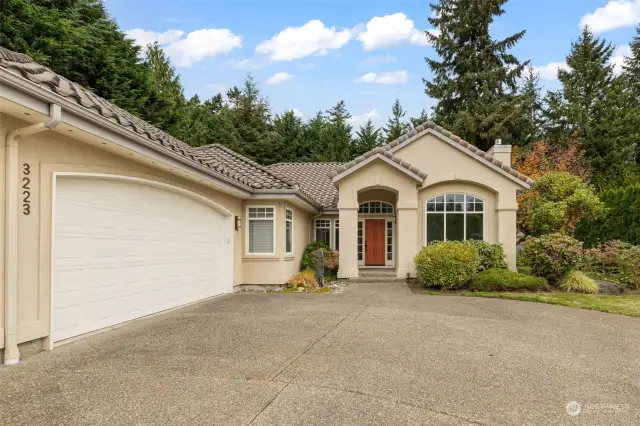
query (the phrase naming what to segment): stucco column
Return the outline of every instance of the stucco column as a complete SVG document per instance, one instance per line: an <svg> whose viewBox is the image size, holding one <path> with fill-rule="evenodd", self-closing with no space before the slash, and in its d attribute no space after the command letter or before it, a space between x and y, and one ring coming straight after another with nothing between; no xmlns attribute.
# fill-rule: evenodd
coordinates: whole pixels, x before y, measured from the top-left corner
<svg viewBox="0 0 640 426"><path fill-rule="evenodd" d="M418 245L416 242L419 237L417 236L418 230L418 209L416 205L402 207L404 206L397 206L397 222L396 226L398 231L397 240L397 277L406 277L407 272L414 278L415 276L414 258L418 251Z"/></svg>
<svg viewBox="0 0 640 426"><path fill-rule="evenodd" d="M339 208L339 215L340 225L339 229L340 237L340 254L338 278L354 278L358 277L357 244L358 210L358 206L353 207Z"/></svg>
<svg viewBox="0 0 640 426"><path fill-rule="evenodd" d="M517 229L517 221L516 217L517 211L517 207L509 206L501 208L500 203L497 211L498 227L498 241L503 247L509 269L517 272L516 261Z"/></svg>

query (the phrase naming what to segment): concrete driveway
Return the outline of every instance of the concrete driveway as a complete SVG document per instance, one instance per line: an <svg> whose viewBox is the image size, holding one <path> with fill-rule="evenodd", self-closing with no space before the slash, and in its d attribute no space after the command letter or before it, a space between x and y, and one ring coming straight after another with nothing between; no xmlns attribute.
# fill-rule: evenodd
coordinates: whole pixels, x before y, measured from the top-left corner
<svg viewBox="0 0 640 426"><path fill-rule="evenodd" d="M534 303L485 299L413 295L403 283L388 284L351 284L343 294L233 294L133 323L25 359L19 366L0 368L0 424L13 425L140 424L239 425L502 424L586 424L640 424L640 319ZM567 415L567 404L573 400L581 404L579 415Z"/></svg>

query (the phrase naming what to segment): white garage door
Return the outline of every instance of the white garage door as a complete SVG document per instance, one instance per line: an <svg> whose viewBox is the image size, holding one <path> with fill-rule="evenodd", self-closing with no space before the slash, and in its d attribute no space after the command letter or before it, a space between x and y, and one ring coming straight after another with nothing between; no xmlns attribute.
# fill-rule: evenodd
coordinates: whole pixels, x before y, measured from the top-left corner
<svg viewBox="0 0 640 426"><path fill-rule="evenodd" d="M58 341L164 310L223 293L232 292L232 245L230 241L230 223L225 216L207 205L181 194L134 180L58 176L56 185L53 266L53 341Z"/></svg>

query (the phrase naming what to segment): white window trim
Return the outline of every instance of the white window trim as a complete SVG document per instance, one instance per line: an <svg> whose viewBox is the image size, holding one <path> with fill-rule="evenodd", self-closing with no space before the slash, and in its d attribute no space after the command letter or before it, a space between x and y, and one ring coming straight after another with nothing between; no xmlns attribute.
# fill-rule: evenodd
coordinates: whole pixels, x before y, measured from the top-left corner
<svg viewBox="0 0 640 426"><path fill-rule="evenodd" d="M285 220L285 255L289 256L293 256L294 250L294 214L293 209L286 207L285 208L285 216L284 214ZM291 251L289 252L286 251L287 244L286 237L286 226L289 221L291 224ZM287 212L291 212L291 219L287 219Z"/></svg>
<svg viewBox="0 0 640 426"><path fill-rule="evenodd" d="M333 243L334 245L333 236L334 229L333 224L333 219L329 218L315 218L313 224L313 233L314 237L313 241L318 241L317 234L317 221L322 220L326 220L330 223L328 228L321 228L324 229L329 229L329 246L333 251Z"/></svg>
<svg viewBox="0 0 640 426"><path fill-rule="evenodd" d="M358 204L358 214L361 215L370 215L383 216L394 215L395 213L395 207L393 203L385 202L387 201L377 200L370 200ZM391 207L391 212L379 213L361 213L360 210L361 209L363 204L369 203L373 203L371 202L379 202L379 203L387 205Z"/></svg>
<svg viewBox="0 0 640 426"><path fill-rule="evenodd" d="M395 255L396 227L393 218L387 218L385 224L385 266L395 266ZM391 256L390 261L387 256L388 253L387 248L387 232L389 224L391 222L392 233Z"/></svg>
<svg viewBox="0 0 640 426"><path fill-rule="evenodd" d="M277 250L276 245L277 241L276 237L277 233L277 209L276 205L262 205L259 204L255 205L247 205L245 212L245 255L250 256L275 256ZM249 219L249 208L272 208L275 216L271 219L273 222L273 252L269 253L264 252L258 253L251 253L249 250L250 246L249 241L249 220L270 220L266 218L257 219Z"/></svg>
<svg viewBox="0 0 640 426"><path fill-rule="evenodd" d="M483 237L482 241L487 241L486 228L486 215L487 209L486 200L476 195L467 193L457 192L447 192L432 196L425 200L424 205L424 217L423 221L424 225L424 235L423 246L427 246L427 218L428 214L445 214L444 229L444 241L447 241L446 236L446 214L463 214L465 217L463 223L464 242L466 239L466 217L467 213L476 214L482 214L482 221L483 227L482 229ZM464 212L446 212L446 194L461 194L465 196L464 204L465 208ZM445 196L445 211L439 212L427 212L427 203L435 198L440 196ZM483 212L466 212L466 196L471 196L483 202Z"/></svg>
<svg viewBox="0 0 640 426"><path fill-rule="evenodd" d="M366 256L365 250L365 246L364 242L365 236L365 219L363 218L359 218L357 222L362 223L362 240L363 238L362 247L362 259L358 261L358 266L365 266L365 254ZM358 255L358 245L356 242L356 247L357 253Z"/></svg>
<svg viewBox="0 0 640 426"><path fill-rule="evenodd" d="M362 249L362 260L358 260L358 266L366 268L370 267L372 268L395 267L396 247L396 225L394 216L378 214L369 215L367 214L360 214L357 221L362 224L362 236L363 240ZM366 232L366 219L385 219L385 266L366 266L366 250L365 246ZM387 260L387 229L388 223L392 223L392 260ZM357 250L356 256L357 259L358 250ZM356 251L357 249L357 240L356 243Z"/></svg>

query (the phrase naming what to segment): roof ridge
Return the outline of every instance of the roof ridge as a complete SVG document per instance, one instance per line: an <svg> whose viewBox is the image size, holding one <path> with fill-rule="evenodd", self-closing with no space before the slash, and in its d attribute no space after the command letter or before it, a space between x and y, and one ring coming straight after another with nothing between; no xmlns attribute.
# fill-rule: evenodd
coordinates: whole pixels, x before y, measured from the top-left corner
<svg viewBox="0 0 640 426"><path fill-rule="evenodd" d="M427 120L399 137L380 147L375 148L362 155L368 154L371 155L379 150L388 151L406 141L430 129L455 142L471 155L486 160L515 178L529 185L533 185L534 181L527 176L521 173L514 168L497 159L493 156L449 131L431 120Z"/></svg>

